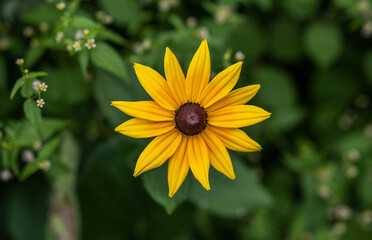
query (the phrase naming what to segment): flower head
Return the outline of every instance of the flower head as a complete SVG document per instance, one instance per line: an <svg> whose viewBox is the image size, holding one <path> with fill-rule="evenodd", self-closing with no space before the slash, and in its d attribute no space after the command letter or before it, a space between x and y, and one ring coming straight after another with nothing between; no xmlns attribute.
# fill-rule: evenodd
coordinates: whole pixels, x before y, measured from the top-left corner
<svg viewBox="0 0 372 240"><path fill-rule="evenodd" d="M235 178L233 167L227 148L236 151L247 152L260 151L261 147L244 132L238 128L249 126L262 121L270 117L270 113L258 107L250 105L244 105L259 91L260 85L256 84L231 91L237 82L241 71L242 62L238 62L218 74L209 83L211 71L210 58L207 42L205 39L195 54L190 64L186 77L184 75L177 59L170 49L166 49L164 64L166 80L156 71L146 66L135 63L134 68L137 76L141 84L154 101L141 101L137 102L115 101L111 104L129 115L135 117L118 126L115 130L125 135L136 138L146 138L155 137L144 150L139 157L134 172L134 176L160 166L168 159L168 174L169 194L170 198L176 193L186 177L190 169L195 177L205 189L210 190L209 177L209 169L210 165L231 179Z"/></svg>
<svg viewBox="0 0 372 240"><path fill-rule="evenodd" d="M73 49L73 45L69 44L66 46L66 51L69 52L71 52Z"/></svg>
<svg viewBox="0 0 372 240"><path fill-rule="evenodd" d="M46 91L48 87L49 86L44 83L43 82L40 86L40 90L46 92Z"/></svg>
<svg viewBox="0 0 372 240"><path fill-rule="evenodd" d="M57 32L55 39L56 39L56 42L61 42L64 38L64 33L62 32Z"/></svg>
<svg viewBox="0 0 372 240"><path fill-rule="evenodd" d="M21 66L24 64L24 59L22 58L18 58L20 59L16 59L16 62L15 60L16 65Z"/></svg>
<svg viewBox="0 0 372 240"><path fill-rule="evenodd" d="M45 103L43 99L38 99L37 101L36 99L37 106L41 108L43 107Z"/></svg>
<svg viewBox="0 0 372 240"><path fill-rule="evenodd" d="M32 86L34 90L39 90L41 85L41 81L37 79L36 79L32 82Z"/></svg>
<svg viewBox="0 0 372 240"><path fill-rule="evenodd" d="M95 40L96 39L88 39L86 43L85 44L86 48L90 49L89 50L96 47Z"/></svg>
<svg viewBox="0 0 372 240"><path fill-rule="evenodd" d="M60 11L63 11L66 7L66 3L64 2L59 2L61 3L56 4L56 8Z"/></svg>
<svg viewBox="0 0 372 240"><path fill-rule="evenodd" d="M80 51L81 49L81 45L79 41L77 41L73 44L72 48L73 47L75 51Z"/></svg>

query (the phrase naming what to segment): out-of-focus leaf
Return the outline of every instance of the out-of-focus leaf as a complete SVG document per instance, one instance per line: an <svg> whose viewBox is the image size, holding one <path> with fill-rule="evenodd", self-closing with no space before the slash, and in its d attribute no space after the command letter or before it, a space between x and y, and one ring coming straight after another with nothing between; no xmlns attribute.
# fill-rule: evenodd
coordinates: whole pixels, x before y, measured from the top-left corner
<svg viewBox="0 0 372 240"><path fill-rule="evenodd" d="M245 19L243 24L238 25L236 28L232 29L232 32L228 41L230 46L234 47L234 50L238 51L238 50L242 51L245 55L245 61L252 61L258 58L262 55L265 50L265 38L263 34L261 26L253 19Z"/></svg>
<svg viewBox="0 0 372 240"><path fill-rule="evenodd" d="M101 43L97 43L97 47L96 48L92 50L91 55L92 62L97 66L117 76L127 82L129 82L129 80L127 70L119 54L114 48L107 44L103 42L99 42Z"/></svg>
<svg viewBox="0 0 372 240"><path fill-rule="evenodd" d="M112 126L116 126L121 123L128 118L125 114L111 105L111 101L132 101L141 99L140 91L141 90L137 89L142 87L135 81L131 81L130 85L125 84L114 76L106 72L102 71L97 71L96 77L93 83L93 90L94 96L102 112L108 119Z"/></svg>
<svg viewBox="0 0 372 240"><path fill-rule="evenodd" d="M31 100L26 100L23 105L24 112L27 119L29 119L32 124L36 127L39 128L42 121L41 113L41 109L38 107L37 106L36 102L35 102Z"/></svg>
<svg viewBox="0 0 372 240"><path fill-rule="evenodd" d="M38 46L30 47L29 47L25 54L25 60L26 58L25 65L28 68L32 68L40 59L43 55L46 49L42 46L40 45L36 45Z"/></svg>
<svg viewBox="0 0 372 240"><path fill-rule="evenodd" d="M76 28L86 28L90 29L99 28L99 24L95 22L89 18L81 16L76 16L71 19L71 25Z"/></svg>
<svg viewBox="0 0 372 240"><path fill-rule="evenodd" d="M114 20L114 23L117 23L121 25L125 25L131 23L136 17L139 12L140 12L141 8L140 2L136 0L112 0L108 1L104 0L99 0L98 3L101 7L102 9L106 11L113 16Z"/></svg>
<svg viewBox="0 0 372 240"><path fill-rule="evenodd" d="M28 79L32 79L30 80L40 77L46 76L49 74L46 72L30 72L28 75Z"/></svg>
<svg viewBox="0 0 372 240"><path fill-rule="evenodd" d="M64 120L47 118L43 118L41 131L44 139L40 139L36 131L32 126L30 122L25 122L20 132L18 137L14 140L14 144L20 147L26 147L31 145L36 141L44 140L49 138L50 137L55 133L60 130L66 127L66 121ZM19 123L14 126L14 128L18 127L23 123Z"/></svg>
<svg viewBox="0 0 372 240"><path fill-rule="evenodd" d="M156 202L164 207L168 214L171 214L181 203L185 201L188 196L190 182L186 178L186 180L182 185L175 195L171 199L168 195L167 167L165 163L164 166L157 168L145 173L143 177L144 185L147 191L150 195Z"/></svg>
<svg viewBox="0 0 372 240"><path fill-rule="evenodd" d="M59 146L61 141L61 137L59 136L57 136L50 141L45 144L45 145L40 151L38 155L38 157L42 159L46 159L50 157L56 150L58 146Z"/></svg>
<svg viewBox="0 0 372 240"><path fill-rule="evenodd" d="M273 67L269 66L263 66L255 71L253 75L253 83L261 84L261 87L254 99L255 100L259 101L259 106L264 108L269 111L275 111L279 112L285 108L290 108L296 103L297 99L297 95L295 87L293 80L289 74L278 68Z"/></svg>
<svg viewBox="0 0 372 240"><path fill-rule="evenodd" d="M226 217L233 217L242 216L256 211L262 207L268 207L271 203L271 198L267 191L258 183L252 171L250 170L235 157L232 156L232 159L236 176L236 180L232 180L220 173L211 169L210 172L210 180L211 190L207 191L197 182L195 180L190 193L190 199L201 208L216 214Z"/></svg>
<svg viewBox="0 0 372 240"><path fill-rule="evenodd" d="M79 64L81 71L84 77L85 76L86 76L88 66L89 62L89 55L88 51L84 50L85 51L81 51L78 55Z"/></svg>
<svg viewBox="0 0 372 240"><path fill-rule="evenodd" d="M343 37L338 27L334 25L330 25L322 23L317 23L310 26L306 29L305 36L305 47L309 55L319 66L324 67L328 67L337 60L337 59L341 54L343 46Z"/></svg>
<svg viewBox="0 0 372 240"><path fill-rule="evenodd" d="M22 19L26 22L37 25L41 22L50 22L54 20L58 15L58 11L54 6L53 4L49 5L49 4L42 3L44 4L40 4L40 7L38 7L23 15L22 14Z"/></svg>
<svg viewBox="0 0 372 240"><path fill-rule="evenodd" d="M89 85L82 75L77 62L71 60L71 64L59 66L58 68L46 67L45 66L45 70L50 74L45 79L48 83L48 90L44 97L46 104L46 110L60 112L60 108L66 107L66 105L71 105L80 103L87 99L89 92ZM48 108L50 106L54 106L54 109Z"/></svg>
<svg viewBox="0 0 372 240"><path fill-rule="evenodd" d="M271 31L271 35L269 40L271 44L269 45L271 48L271 53L276 59L287 61L291 61L295 60L299 57L301 53L301 49L300 32L298 26L291 22L283 20L279 20L274 22Z"/></svg>
<svg viewBox="0 0 372 240"><path fill-rule="evenodd" d="M33 95L34 91L33 87L32 86L32 80L28 79L30 80L27 80L25 84L22 87L20 92L21 92L22 97L26 98L30 98Z"/></svg>
<svg viewBox="0 0 372 240"><path fill-rule="evenodd" d="M295 19L300 21L308 19L318 12L317 11L320 3L320 1L318 0L297 0L285 1L280 1L280 2L285 12L290 16Z"/></svg>
<svg viewBox="0 0 372 240"><path fill-rule="evenodd" d="M117 44L122 45L124 45L126 42L126 40L119 34L107 28L107 29L103 30L105 31L100 32L97 38L104 40L110 41Z"/></svg>
<svg viewBox="0 0 372 240"><path fill-rule="evenodd" d="M372 86L372 51L369 51L366 55L363 62L363 69L366 76L371 86Z"/></svg>
<svg viewBox="0 0 372 240"><path fill-rule="evenodd" d="M337 7L342 8L346 8L353 7L355 3L355 1L353 0L333 0L332 3Z"/></svg>
<svg viewBox="0 0 372 240"><path fill-rule="evenodd" d="M267 12L271 10L272 10L274 3L273 5L274 1L272 0L254 0L255 4L263 11Z"/></svg>
<svg viewBox="0 0 372 240"><path fill-rule="evenodd" d="M49 186L46 180L40 175L19 184L15 184L5 192L3 192L7 197L6 221L2 222L6 227L10 234L12 240L37 239L44 239L46 218L47 214L47 208L49 197Z"/></svg>
<svg viewBox="0 0 372 240"><path fill-rule="evenodd" d="M25 84L25 80L23 78L19 78L16 82L12 89L10 97L10 99L13 99L18 90Z"/></svg>
<svg viewBox="0 0 372 240"><path fill-rule="evenodd" d="M25 167L23 168L20 176L20 180L23 181L39 170L39 162L35 160L33 162L27 163Z"/></svg>
<svg viewBox="0 0 372 240"><path fill-rule="evenodd" d="M2 56L0 56L0 93L5 92L7 89L7 64L5 58Z"/></svg>

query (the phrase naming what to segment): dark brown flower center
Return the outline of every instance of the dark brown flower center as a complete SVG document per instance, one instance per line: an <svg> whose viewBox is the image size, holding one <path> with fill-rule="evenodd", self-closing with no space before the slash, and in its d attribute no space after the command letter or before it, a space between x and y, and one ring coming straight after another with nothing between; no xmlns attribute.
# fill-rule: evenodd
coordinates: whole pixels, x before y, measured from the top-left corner
<svg viewBox="0 0 372 240"><path fill-rule="evenodd" d="M176 111L175 119L176 125L180 132L184 134L189 135L194 135L198 134L203 130L205 129L207 122L207 113L203 110L205 109L199 106L201 105L194 103L187 103L183 105Z"/></svg>

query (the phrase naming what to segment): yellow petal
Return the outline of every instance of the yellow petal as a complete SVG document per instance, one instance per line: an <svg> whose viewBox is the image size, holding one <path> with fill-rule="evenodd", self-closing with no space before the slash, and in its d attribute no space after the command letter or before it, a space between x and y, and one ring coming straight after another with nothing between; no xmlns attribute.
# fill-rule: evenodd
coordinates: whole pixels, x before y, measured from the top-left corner
<svg viewBox="0 0 372 240"><path fill-rule="evenodd" d="M202 107L207 108L217 101L224 97L233 89L239 78L243 62L238 62L221 72L215 77L213 79L207 86L203 91L200 99Z"/></svg>
<svg viewBox="0 0 372 240"><path fill-rule="evenodd" d="M164 61L164 66L165 74L167 81L169 87L179 107L187 101L185 90L185 78L184 74L176 57L171 51L167 46Z"/></svg>
<svg viewBox="0 0 372 240"><path fill-rule="evenodd" d="M212 131L226 147L232 150L242 152L252 152L259 151L262 149L260 145L249 137L245 132L239 129L231 128L222 128L218 127L208 126L208 129Z"/></svg>
<svg viewBox="0 0 372 240"><path fill-rule="evenodd" d="M192 171L194 176L201 184L206 190L210 190L209 179L209 170L210 164L208 154L208 149L204 141L201 137L200 135L194 135L196 136L189 137L189 139L187 147L187 155L191 171Z"/></svg>
<svg viewBox="0 0 372 240"><path fill-rule="evenodd" d="M195 54L189 66L186 78L186 93L188 100L195 103L199 103L201 94L203 90L207 85L209 81L211 69L210 60L210 55L208 45L206 40L204 40Z"/></svg>
<svg viewBox="0 0 372 240"><path fill-rule="evenodd" d="M162 135L158 136L148 144L148 145L140 155L135 167L134 176L137 176L144 172L160 166L168 159L172 156L178 147L180 143L182 136L178 130L174 129Z"/></svg>
<svg viewBox="0 0 372 240"><path fill-rule="evenodd" d="M184 181L189 171L189 163L187 158L186 149L188 142L188 137L182 135L182 139L180 144L178 148L174 154L170 159L168 163L168 177L169 193L169 197L172 197L178 190Z"/></svg>
<svg viewBox="0 0 372 240"><path fill-rule="evenodd" d="M253 98L256 94L260 88L260 84L254 84L256 85L251 85L237 89L231 92L225 97L211 105L206 111L210 111L218 109L226 106L237 105L243 105Z"/></svg>
<svg viewBox="0 0 372 240"><path fill-rule="evenodd" d="M149 67L139 64L135 63L134 68L137 76L141 84L146 91L152 98L156 102L163 107L170 110L177 110L179 106L178 106L176 102L173 98L173 96L165 79L156 71Z"/></svg>
<svg viewBox="0 0 372 240"><path fill-rule="evenodd" d="M155 121L173 121L175 117L175 115L174 111L172 111L165 109L155 102L153 101L139 101L135 102L121 101L113 101L111 104L128 115L139 118L144 119Z"/></svg>
<svg viewBox="0 0 372 240"><path fill-rule="evenodd" d="M137 118L133 118L125 122L118 126L115 130L116 131L128 136L135 138L147 138L157 136L165 133L175 128L175 122L173 121L161 122L157 122L149 120L141 119Z"/></svg>
<svg viewBox="0 0 372 240"><path fill-rule="evenodd" d="M235 174L234 172L232 163L228 152L225 146L224 145L213 132L208 129L210 128L206 128L202 133L201 136L205 142L209 150L209 158L212 165L216 170L222 173L231 179L235 179Z"/></svg>
<svg viewBox="0 0 372 240"><path fill-rule="evenodd" d="M212 111L208 111L208 123L211 125L220 127L231 128L239 128L249 126L255 124L264 120L270 117L271 113L268 112L258 107L250 105L238 105L236 106L229 106Z"/></svg>

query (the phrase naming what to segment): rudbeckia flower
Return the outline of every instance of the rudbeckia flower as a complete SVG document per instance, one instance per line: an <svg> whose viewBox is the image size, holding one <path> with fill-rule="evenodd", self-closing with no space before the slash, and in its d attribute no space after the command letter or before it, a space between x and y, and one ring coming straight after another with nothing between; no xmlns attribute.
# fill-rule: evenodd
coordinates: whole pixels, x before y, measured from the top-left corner
<svg viewBox="0 0 372 240"><path fill-rule="evenodd" d="M242 62L238 62L218 74L210 81L211 66L209 48L206 40L204 40L193 57L185 77L177 59L170 49L166 48L164 63L166 80L156 71L149 67L136 63L134 65L135 72L141 84L154 101L140 101L136 102L122 101L113 101L111 104L128 115L135 117L118 126L115 131L134 138L148 138L155 137L141 153L135 167L134 176L137 176L149 170L159 167L168 160L168 174L169 196L172 197L183 183L190 169L195 177L205 189L210 190L209 177L209 171L210 165L231 179L235 178L233 167L227 148L235 151L246 152L260 151L261 147L244 132L238 128L253 125L270 117L270 113L258 107L250 105L244 105L259 91L260 85L251 85L231 91L237 82L241 72Z"/></svg>

